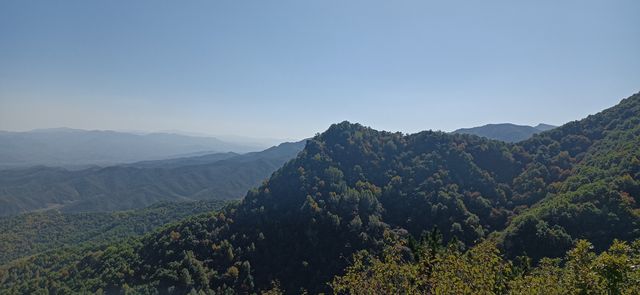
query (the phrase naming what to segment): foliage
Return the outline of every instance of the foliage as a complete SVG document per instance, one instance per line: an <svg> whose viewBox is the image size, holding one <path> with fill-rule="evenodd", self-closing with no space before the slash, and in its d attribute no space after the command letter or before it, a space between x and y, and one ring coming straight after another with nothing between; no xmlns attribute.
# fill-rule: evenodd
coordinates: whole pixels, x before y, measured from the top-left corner
<svg viewBox="0 0 640 295"><path fill-rule="evenodd" d="M21 294L62 289L83 293L99 292L153 294L157 292L170 294L235 292L247 294L269 290L296 294L330 292L372 293L405 292L447 294L498 294L526 292L529 287L561 292L635 292L637 272L637 243L628 243L640 237L639 193L640 163L640 95L636 94L614 107L580 121L572 122L515 144L500 142L474 136L427 131L409 135L379 131L347 122L336 124L307 142L305 149L293 160L288 162L259 187L248 192L241 203L218 212L192 218L126 243L89 249L63 251L47 257L40 255L8 265L0 276L1 289ZM431 232L419 241L414 240L436 226L442 233ZM554 260L575 246L563 260ZM349 267L349 258L355 255L354 263ZM438 247L440 241L450 246Z"/></svg>
<svg viewBox="0 0 640 295"><path fill-rule="evenodd" d="M220 154L165 160L150 161L102 168L96 167L74 171L61 168L37 167L0 171L0 216L15 215L19 213L52 208L65 212L86 212L127 210L141 208L160 202L168 202L219 199L239 199L249 189L258 185L287 161L295 157L305 145L304 141L292 143L285 143L260 152L249 153L241 155Z"/></svg>
<svg viewBox="0 0 640 295"><path fill-rule="evenodd" d="M344 275L336 276L330 284L335 294L553 294L638 294L640 290L640 247L640 239L631 244L616 240L607 251L597 255L592 251L592 245L584 240L579 240L563 259L544 259L536 266L517 265L503 258L492 242L483 242L463 253L453 247L440 247L435 254L429 251L413 252L414 256L407 256L404 252L401 243L388 247L379 258L366 251L359 252L353 256L353 262L345 271Z"/></svg>
<svg viewBox="0 0 640 295"><path fill-rule="evenodd" d="M225 201L195 201L197 202L160 203L144 209L106 213L64 213L54 210L36 213L31 213L10 217L0 217L0 264L5 263L10 260L62 247L78 245L82 243L101 244L132 236L141 235L151 231L161 226L193 215L220 209L229 202Z"/></svg>
<svg viewBox="0 0 640 295"><path fill-rule="evenodd" d="M548 167L542 177L546 196L534 206L516 217L502 235L503 242L506 252L512 256L525 253L537 259L547 256L559 257L576 239L587 239L593 243L597 250L604 250L614 238L625 240L632 240L640 237L640 148L640 95L636 95L624 100L617 106L600 113L541 134L523 143L523 147L533 154L540 164ZM554 152L555 149L565 150L560 152ZM560 157L569 157L563 161Z"/></svg>

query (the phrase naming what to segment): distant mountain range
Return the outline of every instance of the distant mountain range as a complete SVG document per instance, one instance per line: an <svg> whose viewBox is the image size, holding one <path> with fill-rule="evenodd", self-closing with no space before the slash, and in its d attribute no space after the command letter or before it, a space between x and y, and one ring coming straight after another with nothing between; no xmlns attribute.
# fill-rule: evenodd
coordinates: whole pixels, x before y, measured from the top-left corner
<svg viewBox="0 0 640 295"><path fill-rule="evenodd" d="M348 122L336 124L306 142L304 149L274 173L260 187L250 190L242 201L211 214L195 216L157 230L142 237L116 241L93 249L70 247L25 257L0 267L0 293L15 294L63 293L208 294L395 294L401 290L419 294L580 294L638 294L640 231L640 94L636 94L601 112L545 132L519 143L508 143L472 135L427 131L411 134L381 131ZM102 169L77 181L53 182L59 189L97 187L94 199L79 199L79 203L107 198L113 206L126 202L135 205L156 199L156 194L141 195L161 188L164 196L178 198L184 195L203 197L199 192L212 190L204 184L237 182L237 170L248 165L241 161L222 169L196 169L217 166L242 156L247 163L263 161L260 156L278 154L276 148L255 154L237 156L209 164L171 168L114 167ZM28 193L32 200L43 196L38 187L22 179L17 192ZM30 242L25 233L36 231L32 226L22 226L17 234L9 232L5 239ZM111 193L131 181L136 189L123 190L124 195L102 196ZM76 217L56 224L66 227L75 224ZM52 192L46 201L65 204ZM16 176L0 175L2 182L12 182ZM110 170L134 171L117 177ZM33 220L57 220L55 216ZM8 259L22 255L10 253ZM45 238L46 245L56 245Z"/></svg>
<svg viewBox="0 0 640 295"><path fill-rule="evenodd" d="M64 212L109 211L141 208L160 201L176 201L241 198L249 189L258 185L286 162L295 157L304 147L306 140L293 143L284 143L262 151L244 154L226 153L153 161L146 161L102 168L96 167L75 171L59 168L39 166L22 169L12 169L0 171L0 216L45 209L56 208Z"/></svg>
<svg viewBox="0 0 640 295"><path fill-rule="evenodd" d="M86 130L67 128L52 128L20 132L0 131L0 169L15 168L23 168L40 165L78 170L98 166L109 166L144 161L151 165L160 165L154 161L167 159L171 162L181 162L187 158L192 158L188 161L211 161L212 154L217 159L236 156L243 153L259 151L267 147L264 143L253 142L246 138L239 137L235 140L228 136L223 140L216 138L176 132L149 133L102 130ZM529 138L534 134L554 128L555 126L540 124L535 127L507 123L503 124L491 124L478 127L458 129L452 133L471 134L508 142L518 142Z"/></svg>
<svg viewBox="0 0 640 295"><path fill-rule="evenodd" d="M172 133L153 133L145 134L111 131L85 130L65 128L54 128L52 129L42 129L25 132L14 132L0 131L0 168L6 168L25 167L37 165L55 166L71 168L85 168L92 165L98 165L102 166L146 160L157 160L183 156L208 154L222 152L244 153L262 150L268 146L259 144L230 142L211 137L192 136Z"/></svg>
<svg viewBox="0 0 640 295"><path fill-rule="evenodd" d="M508 142L519 142L528 139L538 133L556 128L556 126L541 123L536 126L518 125L510 123L504 123L500 124L488 124L483 126L468 128L464 128L453 131L453 133L460 134L470 134L497 140Z"/></svg>

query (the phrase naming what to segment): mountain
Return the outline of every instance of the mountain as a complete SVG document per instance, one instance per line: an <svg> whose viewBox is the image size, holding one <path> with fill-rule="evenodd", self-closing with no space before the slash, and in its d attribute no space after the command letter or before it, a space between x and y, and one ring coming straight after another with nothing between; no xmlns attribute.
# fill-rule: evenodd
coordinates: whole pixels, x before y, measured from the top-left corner
<svg viewBox="0 0 640 295"><path fill-rule="evenodd" d="M226 153L176 159L140 162L124 165L101 168L97 167L81 170L70 171L63 168L35 167L0 171L0 216L51 208L55 208L64 212L83 212L124 210L144 207L160 201L177 201L239 198L250 188L258 185L285 162L295 157L299 151L303 149L305 141L293 143L284 143L263 151L244 154Z"/></svg>
<svg viewBox="0 0 640 295"><path fill-rule="evenodd" d="M361 271L378 279L401 280L415 274L408 264L417 261L435 276L420 287L423 293L472 294L474 289L486 287L486 294L526 294L534 284L550 284L537 290L548 291L567 283L584 293L603 294L591 288L591 284L601 284L612 290L623 283L633 289L633 280L640 277L640 271L634 269L640 242L629 243L640 236L640 94L635 94L614 107L588 117L536 135L522 142L508 143L471 135L426 131L410 135L380 131L347 122L332 125L328 130L310 140L296 158L286 163L259 187L248 192L242 202L214 214L191 218L131 241L88 250L65 250L31 257L0 268L0 290L17 293L34 293L42 289L62 292L113 293L128 292L142 294L232 293L249 294L271 289L294 293L342 292L328 284L338 276ZM362 261L362 250L376 257L397 253L395 268L375 263L375 257ZM543 257L562 257L569 250L566 265ZM446 283L459 284L459 289L431 289ZM384 293L381 285L359 285L379 293ZM591 247L598 252L606 249L611 248L596 259ZM540 262L540 268L533 268L527 261ZM395 293L410 286L400 284ZM449 244L443 253L441 242ZM378 266L366 273L368 265ZM422 235L423 245L415 246Z"/></svg>
<svg viewBox="0 0 640 295"><path fill-rule="evenodd" d="M173 168L185 166L200 165L208 164L240 156L240 154L232 152L228 152L226 153L209 153L202 155L196 155L181 157L167 159L163 160L141 161L128 164L123 164L119 166L145 168Z"/></svg>
<svg viewBox="0 0 640 295"><path fill-rule="evenodd" d="M14 259L64 247L75 246L88 243L94 245L107 243L133 236L138 236L172 222L194 215L218 210L229 202L214 199L213 201L205 201L170 203L158 203L146 208L127 211L122 211L106 213L102 212L80 213L64 213L57 210L30 213L9 217L0 217L0 265Z"/></svg>
<svg viewBox="0 0 640 295"><path fill-rule="evenodd" d="M586 239L592 242L596 250L603 250L615 239L630 241L640 237L640 136L640 94L635 94L614 107L579 121L575 121L535 136L519 144L533 159L521 174L513 180L512 188L519 197L513 200L515 204L530 207L516 216L500 234L500 239L506 253L513 256L524 252L535 259L547 256L557 257L563 254L578 239Z"/></svg>
<svg viewBox="0 0 640 295"><path fill-rule="evenodd" d="M559 126L557 126L541 123L540 123L534 127L536 129L542 132L543 131L547 131L555 128Z"/></svg>
<svg viewBox="0 0 640 295"><path fill-rule="evenodd" d="M69 167L73 168L97 165L101 166L149 160L163 159L193 153L235 152L240 153L259 151L265 147L258 145L232 143L209 137L200 137L166 133L137 134L112 131L84 130L64 128L34 130L27 132L0 132L0 168L26 167L40 165Z"/></svg>
<svg viewBox="0 0 640 295"><path fill-rule="evenodd" d="M478 127L468 128L464 128L453 131L456 134L470 134L488 138L508 142L518 142L530 138L535 134L555 128L556 126L541 123L534 127L523 125L517 125L509 123L505 123L501 124L490 124Z"/></svg>

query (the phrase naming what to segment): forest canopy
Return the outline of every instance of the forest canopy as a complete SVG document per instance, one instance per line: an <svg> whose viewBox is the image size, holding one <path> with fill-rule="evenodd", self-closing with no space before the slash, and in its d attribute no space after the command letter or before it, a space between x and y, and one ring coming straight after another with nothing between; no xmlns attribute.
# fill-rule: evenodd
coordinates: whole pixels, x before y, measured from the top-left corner
<svg viewBox="0 0 640 295"><path fill-rule="evenodd" d="M127 242L85 249L70 249L20 260L4 266L0 272L1 291L11 293L33 293L45 290L58 294L78 292L136 293L140 294L233 293L250 294L269 290L295 294L327 292L365 294L374 285L378 291L414 290L418 293L455 294L520 294L524 292L562 294L575 290L588 293L635 294L638 284L638 240L640 232L640 94L635 94L610 109L537 135L519 143L507 143L469 135L427 131L409 135L380 131L347 122L336 124L307 142L303 151L277 171L259 187L248 192L242 202L219 211L191 218Z"/></svg>

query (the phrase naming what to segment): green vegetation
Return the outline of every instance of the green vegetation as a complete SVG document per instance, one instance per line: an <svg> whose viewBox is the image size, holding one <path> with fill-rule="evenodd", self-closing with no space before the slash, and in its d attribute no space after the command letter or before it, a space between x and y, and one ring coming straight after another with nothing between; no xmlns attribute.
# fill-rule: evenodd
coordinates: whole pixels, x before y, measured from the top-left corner
<svg viewBox="0 0 640 295"><path fill-rule="evenodd" d="M0 264L4 263L17 258L62 247L74 246L84 243L91 245L103 244L124 238L144 234L168 223L180 220L192 215L218 210L228 203L224 201L195 201L197 202L160 203L147 208L129 211L122 211L110 213L64 213L54 210L36 213L30 213L17 216L0 218Z"/></svg>
<svg viewBox="0 0 640 295"><path fill-rule="evenodd" d="M433 243L433 239L424 239L422 243L409 245L398 242L386 248L380 258L364 250L354 255L352 264L347 268L344 275L338 276L330 283L333 291L338 294L368 295L381 294L539 294L559 295L564 294L638 294L640 287L640 240L630 243L615 240L609 249L598 255L594 254L592 245L587 240L578 240L574 248L562 258L541 260L537 266L531 266L528 259L522 258L513 262L504 259L497 248L490 242L482 242L465 252L461 251L453 243L446 247L439 243Z"/></svg>
<svg viewBox="0 0 640 295"><path fill-rule="evenodd" d="M467 135L427 131L409 135L379 131L346 122L334 125L308 142L304 150L275 173L257 189L249 191L241 203L219 212L192 218L129 242L80 250L76 249L31 257L5 266L0 274L1 289L11 293L33 293L46 290L59 292L131 292L140 294L200 292L206 294L233 292L244 294L270 290L296 294L302 292L366 292L371 285L392 293L400 287L417 292L444 294L517 294L534 290L564 294L600 294L608 290L614 294L637 294L637 252L640 235L640 153L640 95L636 94L614 107L580 121L573 122L515 144ZM414 239L437 227L442 234L431 233L420 243ZM370 280L370 284L358 285L356 279ZM440 241L451 246L442 249Z"/></svg>
<svg viewBox="0 0 640 295"><path fill-rule="evenodd" d="M25 169L0 171L0 216L51 208L66 212L114 211L141 208L160 202L167 202L218 199L239 199L249 189L258 185L287 161L295 157L304 146L304 141L293 143L287 143L259 152L240 155L222 154L167 160L152 161L102 168L93 168L77 171L71 171L60 168L36 167Z"/></svg>
<svg viewBox="0 0 640 295"><path fill-rule="evenodd" d="M537 202L531 209L525 210L512 221L506 231L501 234L505 250L511 256L525 254L537 259L548 256L557 257L569 249L577 239L588 239L600 251L608 247L613 239L631 240L640 237L640 126L640 95L636 94L614 107L580 121L573 122L537 136L522 144L535 161L529 164L520 178L524 179L524 185L514 180L514 189L520 192L522 204L531 205ZM530 183L540 183L539 193L528 195L532 190Z"/></svg>

